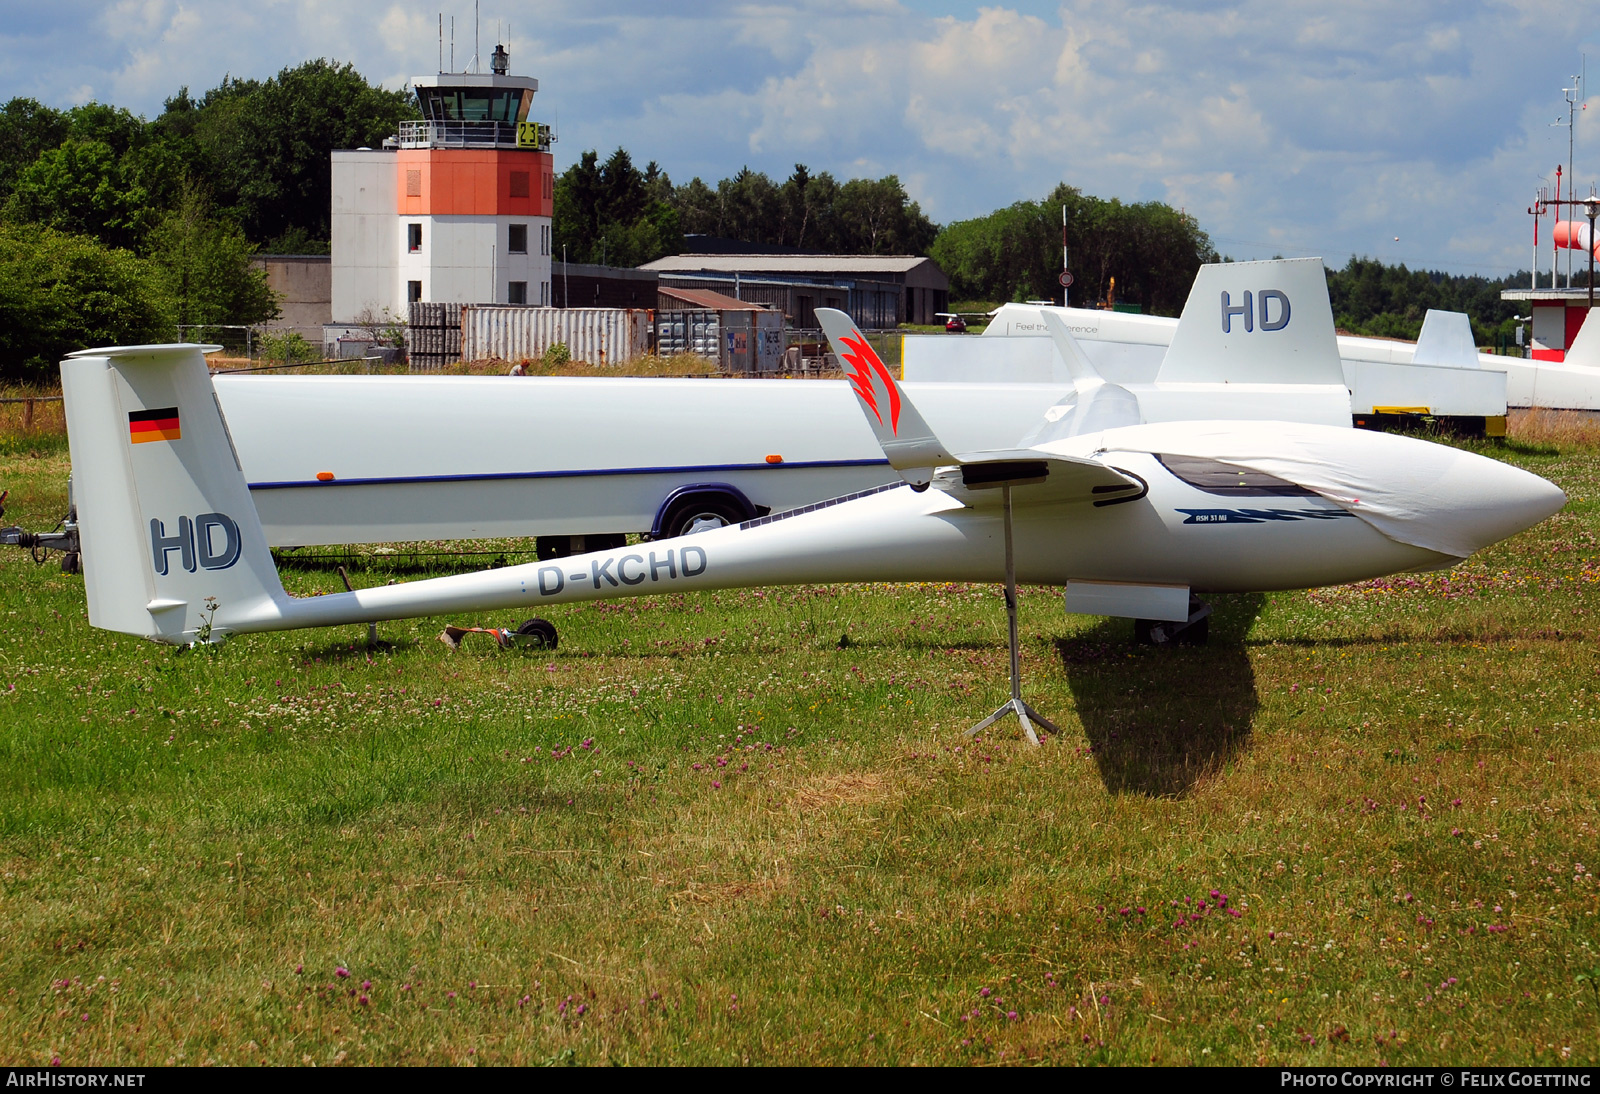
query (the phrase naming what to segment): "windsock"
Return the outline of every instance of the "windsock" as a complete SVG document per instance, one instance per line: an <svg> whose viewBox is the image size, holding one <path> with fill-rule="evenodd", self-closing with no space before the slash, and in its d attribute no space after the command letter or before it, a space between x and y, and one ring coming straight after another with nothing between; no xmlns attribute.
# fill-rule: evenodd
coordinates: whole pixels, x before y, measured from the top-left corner
<svg viewBox="0 0 1600 1094"><path fill-rule="evenodd" d="M1589 225L1575 221L1557 221L1553 231L1554 245L1558 248L1568 248L1586 251L1595 250L1596 260L1600 260L1600 247L1591 239Z"/></svg>

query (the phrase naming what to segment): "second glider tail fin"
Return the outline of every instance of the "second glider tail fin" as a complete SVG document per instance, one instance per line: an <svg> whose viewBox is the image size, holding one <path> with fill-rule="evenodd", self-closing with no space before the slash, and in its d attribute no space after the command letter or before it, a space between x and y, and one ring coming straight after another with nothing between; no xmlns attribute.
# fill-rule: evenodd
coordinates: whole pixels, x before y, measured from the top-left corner
<svg viewBox="0 0 1600 1094"><path fill-rule="evenodd" d="M1320 258L1206 264L1199 270L1157 377L1158 382L1345 384L1323 264Z"/></svg>
<svg viewBox="0 0 1600 1094"><path fill-rule="evenodd" d="M930 481L934 467L958 462L936 436L854 322L842 310L819 308L816 313L860 406L891 466L908 482L919 486Z"/></svg>

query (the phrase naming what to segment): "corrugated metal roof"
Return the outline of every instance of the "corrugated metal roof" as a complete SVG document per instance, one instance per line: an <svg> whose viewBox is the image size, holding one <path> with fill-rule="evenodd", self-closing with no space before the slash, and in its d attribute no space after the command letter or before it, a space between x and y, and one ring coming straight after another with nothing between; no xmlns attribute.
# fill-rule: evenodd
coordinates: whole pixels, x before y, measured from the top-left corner
<svg viewBox="0 0 1600 1094"><path fill-rule="evenodd" d="M760 254L756 255L687 254L665 257L643 265L641 269L663 272L737 272L812 273L867 275L875 273L906 273L924 264L932 264L932 259L921 256L794 255Z"/></svg>
<svg viewBox="0 0 1600 1094"><path fill-rule="evenodd" d="M722 311L729 310L763 310L762 305L742 300L716 291L677 287L658 286L658 294L690 304L697 308Z"/></svg>

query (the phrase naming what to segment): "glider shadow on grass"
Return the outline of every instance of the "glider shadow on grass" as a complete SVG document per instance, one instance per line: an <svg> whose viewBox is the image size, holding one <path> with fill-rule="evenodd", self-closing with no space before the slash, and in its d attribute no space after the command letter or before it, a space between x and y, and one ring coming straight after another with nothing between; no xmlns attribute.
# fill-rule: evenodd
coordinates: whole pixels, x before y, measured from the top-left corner
<svg viewBox="0 0 1600 1094"><path fill-rule="evenodd" d="M1260 593L1212 597L1209 645L1156 648L1131 645L1129 621L1110 618L1089 632L1057 640L1056 647L1071 688L1077 712L1108 792L1170 797L1184 796L1201 780L1222 770L1248 743L1259 702L1245 638L1266 601Z"/></svg>

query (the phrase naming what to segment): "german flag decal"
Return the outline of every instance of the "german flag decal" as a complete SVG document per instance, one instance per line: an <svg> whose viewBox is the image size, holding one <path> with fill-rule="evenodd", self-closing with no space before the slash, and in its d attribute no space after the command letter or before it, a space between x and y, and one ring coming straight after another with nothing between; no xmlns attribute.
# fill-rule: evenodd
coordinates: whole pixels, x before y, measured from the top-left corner
<svg viewBox="0 0 1600 1094"><path fill-rule="evenodd" d="M129 412L130 442L134 444L157 441L173 441L181 438L178 407L170 407Z"/></svg>

